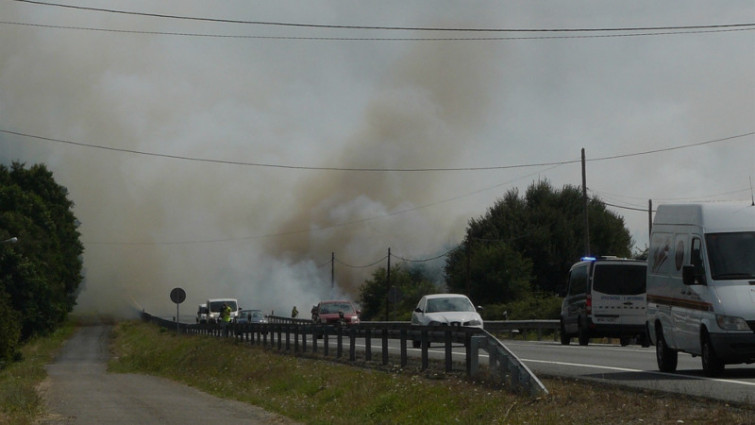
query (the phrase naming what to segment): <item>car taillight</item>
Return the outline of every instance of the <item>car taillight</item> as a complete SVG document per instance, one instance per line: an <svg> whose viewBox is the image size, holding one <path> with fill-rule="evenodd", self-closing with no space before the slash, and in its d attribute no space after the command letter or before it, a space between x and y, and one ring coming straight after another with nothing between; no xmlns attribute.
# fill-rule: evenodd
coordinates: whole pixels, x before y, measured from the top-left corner
<svg viewBox="0 0 755 425"><path fill-rule="evenodd" d="M592 310L592 298L591 294L587 294L586 299L586 312L589 314L591 314Z"/></svg>

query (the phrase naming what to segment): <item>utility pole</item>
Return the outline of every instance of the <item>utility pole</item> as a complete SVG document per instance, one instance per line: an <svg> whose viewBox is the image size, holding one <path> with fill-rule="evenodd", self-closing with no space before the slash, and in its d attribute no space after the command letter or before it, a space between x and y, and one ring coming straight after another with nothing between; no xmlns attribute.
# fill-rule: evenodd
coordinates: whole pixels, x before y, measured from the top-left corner
<svg viewBox="0 0 755 425"><path fill-rule="evenodd" d="M590 243L589 223L588 212L588 201L586 185L586 169L585 150L583 147L581 150L582 178L582 185L584 208L584 215L585 237L585 256L591 256Z"/></svg>
<svg viewBox="0 0 755 425"><path fill-rule="evenodd" d="M470 297L471 283L471 240L472 242L471 236L468 236L466 246L466 286L466 295Z"/></svg>
<svg viewBox="0 0 755 425"><path fill-rule="evenodd" d="M389 321L390 301L391 284L390 275L390 268L391 250L389 246L388 251L387 265L386 284L387 289L386 294L386 300L385 321Z"/></svg>
<svg viewBox="0 0 755 425"><path fill-rule="evenodd" d="M331 259L331 289L335 288L334 287L334 270L335 256L334 252L332 252Z"/></svg>
<svg viewBox="0 0 755 425"><path fill-rule="evenodd" d="M649 238L652 231L652 199L649 199L648 204L648 232Z"/></svg>

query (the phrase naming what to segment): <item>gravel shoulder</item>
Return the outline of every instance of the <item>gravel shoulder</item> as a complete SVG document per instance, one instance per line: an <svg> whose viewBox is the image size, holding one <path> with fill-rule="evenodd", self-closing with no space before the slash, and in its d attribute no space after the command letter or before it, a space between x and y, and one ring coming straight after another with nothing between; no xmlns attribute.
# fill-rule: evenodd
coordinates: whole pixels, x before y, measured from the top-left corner
<svg viewBox="0 0 755 425"><path fill-rule="evenodd" d="M48 377L38 388L47 410L38 424L46 425L76 424L80 425L123 424L136 423L146 425L182 424L207 422L264 425L290 425L295 423L287 418L268 412L261 408L236 401L219 398L182 384L162 378L144 375L107 373L107 362L109 358L108 344L111 327L107 325L82 326L66 343L55 361L47 366Z"/></svg>

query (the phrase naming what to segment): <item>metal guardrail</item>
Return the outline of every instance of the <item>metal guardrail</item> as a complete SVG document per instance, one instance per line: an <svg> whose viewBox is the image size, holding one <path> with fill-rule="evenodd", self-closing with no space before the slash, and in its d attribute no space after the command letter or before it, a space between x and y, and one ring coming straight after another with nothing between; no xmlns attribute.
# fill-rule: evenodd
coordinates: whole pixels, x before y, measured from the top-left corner
<svg viewBox="0 0 755 425"><path fill-rule="evenodd" d="M363 361L374 362L372 344L381 344L381 363L387 366L390 357L388 343L390 339L399 341L399 364L403 369L409 362L407 343L417 341L421 350L420 362L422 371L431 367L428 349L432 343L440 343L444 350L443 364L446 372L451 372L455 369L452 354L453 345L463 344L465 348L465 371L469 377L478 377L485 373L480 366L480 351L486 351L489 356L486 378L515 392L533 394L548 393L546 389L536 376L499 340L492 333L523 329L552 329L552 321L534 321L548 323L533 323L529 321L519 321L514 325L497 322L485 323L486 330L475 328L440 326L413 326L407 322L363 322L358 325L333 325L315 324L311 320L269 316L269 323L230 324L226 326L211 324L186 324L160 318L143 312L142 319L181 333L227 337L279 350L301 354L310 353L314 355L331 356L344 360L347 354L350 362L357 361L356 338L364 338ZM335 353L331 352L331 340L335 340Z"/></svg>

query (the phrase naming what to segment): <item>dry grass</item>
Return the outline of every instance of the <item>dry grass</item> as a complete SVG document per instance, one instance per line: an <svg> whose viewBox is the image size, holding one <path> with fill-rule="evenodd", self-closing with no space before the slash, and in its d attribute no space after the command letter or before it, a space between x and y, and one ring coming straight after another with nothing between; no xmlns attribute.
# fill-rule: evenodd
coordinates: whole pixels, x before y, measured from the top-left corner
<svg viewBox="0 0 755 425"><path fill-rule="evenodd" d="M73 334L75 327L72 322L68 322L48 337L37 338L24 344L20 349L22 361L12 363L0 371L0 424L11 424L15 425L32 424L43 410L42 399L39 394L38 387L47 375L44 368L54 357L64 342Z"/></svg>
<svg viewBox="0 0 755 425"><path fill-rule="evenodd" d="M563 379L542 379L551 394L537 398L516 395L475 383L455 375L407 370L379 370L366 367L358 368L333 362L285 355L233 341L197 336L181 336L141 322L124 322L116 327L113 351L117 357L110 365L113 371L148 373L175 379L214 394L251 403L307 424L443 424L450 423L473 424L712 424L755 424L755 408L751 406L733 406L726 403L649 391L635 390Z"/></svg>

